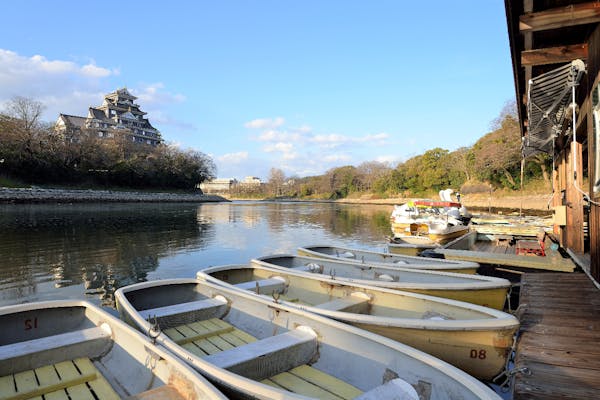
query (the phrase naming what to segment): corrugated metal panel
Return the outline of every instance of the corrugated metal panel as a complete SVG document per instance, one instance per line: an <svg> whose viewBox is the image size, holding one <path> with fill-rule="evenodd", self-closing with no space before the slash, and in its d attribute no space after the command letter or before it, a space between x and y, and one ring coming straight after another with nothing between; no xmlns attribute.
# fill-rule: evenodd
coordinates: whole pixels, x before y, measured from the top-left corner
<svg viewBox="0 0 600 400"><path fill-rule="evenodd" d="M553 138L562 133L563 125L572 101L572 86L578 84L585 71L585 64L580 60L574 60L573 62L531 79L529 83L527 108L529 125L526 134L523 139L523 152L526 157L541 152L552 153Z"/></svg>

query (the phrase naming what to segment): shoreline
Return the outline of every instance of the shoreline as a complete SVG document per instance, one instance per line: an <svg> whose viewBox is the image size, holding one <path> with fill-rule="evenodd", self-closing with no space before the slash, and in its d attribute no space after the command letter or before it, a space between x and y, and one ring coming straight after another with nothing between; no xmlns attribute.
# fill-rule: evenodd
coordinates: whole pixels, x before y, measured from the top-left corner
<svg viewBox="0 0 600 400"><path fill-rule="evenodd" d="M64 189L19 188L18 188L0 188L0 204L19 204L42 203L82 203L105 202L230 202L226 198L216 195L157 192L114 191L106 190L86 190Z"/></svg>
<svg viewBox="0 0 600 400"><path fill-rule="evenodd" d="M533 194L509 196L501 196L491 197L487 194L468 194L461 197L461 203L471 211L484 212L488 212L494 214L522 213L530 215L553 215L552 207L548 208L548 201L551 197L546 194ZM380 198L374 199L367 195L361 197L332 200L326 199L303 199L287 198L259 199L227 198L231 201L262 201L267 200L281 202L302 202L325 203L355 204L370 205L399 205L411 201L418 200L418 198Z"/></svg>
<svg viewBox="0 0 600 400"><path fill-rule="evenodd" d="M355 198L349 198L333 200L323 199L297 199L291 198L257 199L228 198L224 196L213 194L207 194L155 192L97 190L23 188L0 188L0 204L31 203L71 203L114 202L230 202L235 200L244 201L312 202L317 203L361 204L366 205L400 205L415 198L373 198L367 195ZM462 197L462 204L470 210L479 212L502 213L517 213L521 211L528 214L543 215L552 215L552 209L548 207L549 194L534 194L491 197L487 194L469 194Z"/></svg>

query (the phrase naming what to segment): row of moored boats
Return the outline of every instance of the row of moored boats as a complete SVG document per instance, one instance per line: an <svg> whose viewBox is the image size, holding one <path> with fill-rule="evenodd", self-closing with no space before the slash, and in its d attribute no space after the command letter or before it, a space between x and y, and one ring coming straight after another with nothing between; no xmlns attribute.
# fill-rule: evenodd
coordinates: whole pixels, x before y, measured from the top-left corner
<svg viewBox="0 0 600 400"><path fill-rule="evenodd" d="M498 399L497 394L481 381L487 381L504 372L519 323L515 317L501 311L511 284L505 279L476 275L477 264L327 246L300 247L298 255L280 254L255 259L244 265L224 265L200 269L195 277L144 282L120 288L115 294L119 314L129 325L85 301L57 301L0 307L0 400L43 399L213 399L224 398L279 399L291 398L361 399Z"/></svg>

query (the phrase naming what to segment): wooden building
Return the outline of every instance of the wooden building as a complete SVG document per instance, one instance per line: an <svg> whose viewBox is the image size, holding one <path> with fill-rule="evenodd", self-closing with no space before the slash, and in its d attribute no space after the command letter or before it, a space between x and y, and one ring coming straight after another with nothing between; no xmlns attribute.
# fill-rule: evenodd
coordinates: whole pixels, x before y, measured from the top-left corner
<svg viewBox="0 0 600 400"><path fill-rule="evenodd" d="M518 314L521 323L513 368L509 376L514 377L512 394L515 400L591 399L600 397L600 323L600 142L600 1L554 0L505 0L506 12L522 138L522 149L525 157L545 152L553 159L553 190L552 205L555 211L554 233L560 244L587 273L527 273L522 276Z"/></svg>
<svg viewBox="0 0 600 400"><path fill-rule="evenodd" d="M543 151L553 157L553 192L552 205L555 211L555 221L554 232L562 247L568 250L575 258L579 259L596 282L600 281L600 91L600 1L556 0L505 0L507 22L522 135L524 156L531 156Z"/></svg>

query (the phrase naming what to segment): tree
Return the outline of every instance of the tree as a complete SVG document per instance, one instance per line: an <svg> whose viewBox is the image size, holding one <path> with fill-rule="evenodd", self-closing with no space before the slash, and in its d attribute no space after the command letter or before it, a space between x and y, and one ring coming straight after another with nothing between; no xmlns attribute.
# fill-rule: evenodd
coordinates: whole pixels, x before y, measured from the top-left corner
<svg viewBox="0 0 600 400"><path fill-rule="evenodd" d="M473 164L479 178L488 181L497 185L503 185L504 183L513 188L518 188L515 178L518 174L521 157L521 137L517 119L510 114L506 114L499 127L495 130L487 134L477 141L473 147Z"/></svg>
<svg viewBox="0 0 600 400"><path fill-rule="evenodd" d="M269 175L268 182L271 192L275 196L281 195L282 187L285 180L285 176L284 172L280 169L276 168L271 168Z"/></svg>
<svg viewBox="0 0 600 400"><path fill-rule="evenodd" d="M28 98L20 96L15 96L6 104L6 115L19 121L19 125L25 132L29 133L37 129L41 128L41 117L46 107L41 102Z"/></svg>
<svg viewBox="0 0 600 400"><path fill-rule="evenodd" d="M372 189L375 182L382 177L389 173L392 169L386 164L381 162L375 161L370 161L368 162L364 162L357 167L357 172L359 175L362 186L360 189L362 191L368 191Z"/></svg>

